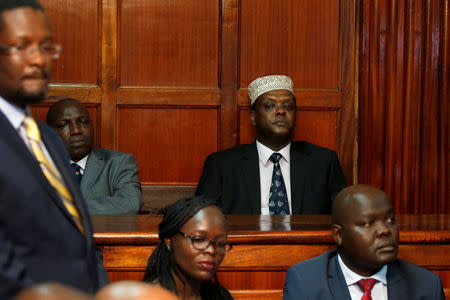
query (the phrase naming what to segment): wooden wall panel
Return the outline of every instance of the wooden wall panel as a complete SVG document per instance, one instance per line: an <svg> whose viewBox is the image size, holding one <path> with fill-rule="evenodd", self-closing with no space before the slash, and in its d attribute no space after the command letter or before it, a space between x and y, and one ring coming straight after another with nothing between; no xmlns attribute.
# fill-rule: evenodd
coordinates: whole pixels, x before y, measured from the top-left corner
<svg viewBox="0 0 450 300"><path fill-rule="evenodd" d="M88 111L94 127L94 146L97 147L100 145L100 136L99 132L100 124L100 109L99 105L93 104L86 104ZM33 106L31 109L32 115L42 122L46 124L46 117L48 110L52 103L46 103L39 105Z"/></svg>
<svg viewBox="0 0 450 300"><path fill-rule="evenodd" d="M145 184L188 184L195 185L200 176L204 160L208 154L218 150L218 108L213 109L190 107L133 107L121 106L118 113L118 139L119 151L135 153L140 170L140 180Z"/></svg>
<svg viewBox="0 0 450 300"><path fill-rule="evenodd" d="M63 46L60 58L55 61L52 78L52 83L61 83L98 84L98 67L99 63L98 44L99 28L98 24L99 20L98 16L100 0L79 0L75 1L65 0L42 0L41 2L45 9L52 24L55 42Z"/></svg>
<svg viewBox="0 0 450 300"><path fill-rule="evenodd" d="M307 0L297 1L291 0L285 1L252 0L241 2L240 57L240 65L238 101L240 116L238 133L240 142L253 141L254 135L243 114L248 114L249 104L246 88L250 82L258 76L272 74L287 74L293 79L299 113L298 124L300 128L296 130L294 140L301 139L337 150L348 184L354 180L356 173L356 128L353 121L356 117L354 92L355 88L356 56L356 1L315 1Z"/></svg>
<svg viewBox="0 0 450 300"><path fill-rule="evenodd" d="M294 140L304 140L325 147L336 150L336 126L338 114L336 110L315 110L302 109L297 110L296 121L296 128L294 132ZM255 130L250 121L250 109L242 109L240 112L240 143L252 143L255 138Z"/></svg>
<svg viewBox="0 0 450 300"><path fill-rule="evenodd" d="M450 209L450 195L449 172L450 168L449 145L449 92L450 88L449 81L449 1L430 0L426 1L365 1L362 7L361 50L360 137L360 164L359 181L377 186L385 190L394 202L398 213L448 213Z"/></svg>
<svg viewBox="0 0 450 300"><path fill-rule="evenodd" d="M218 87L219 33L219 1L200 0L167 1L153 0L129 0L121 1L120 14L120 85L129 86L203 86Z"/></svg>
<svg viewBox="0 0 450 300"><path fill-rule="evenodd" d="M273 74L285 74L291 76L296 88L308 88L337 89L339 85L339 54L340 8L341 1L329 0L285 0L281 1L263 0L247 0L241 2L241 20L240 87L246 88L251 81L258 77Z"/></svg>
<svg viewBox="0 0 450 300"><path fill-rule="evenodd" d="M357 66L356 60L357 0L270 0L186 0L158 1L120 0L65 1L44 0L51 21L60 31L55 30L56 40L61 40L65 57L56 63L54 82L50 89L49 103L61 97L73 97L91 105L98 105L98 130L100 146L132 153L137 157L142 181L144 185L196 185L206 156L211 152L232 147L240 143L253 141L251 127L243 122L247 118L249 105L246 87L257 76L279 73L293 76L300 121L294 138L307 140L337 150L348 182L352 182L356 171L355 83Z"/></svg>

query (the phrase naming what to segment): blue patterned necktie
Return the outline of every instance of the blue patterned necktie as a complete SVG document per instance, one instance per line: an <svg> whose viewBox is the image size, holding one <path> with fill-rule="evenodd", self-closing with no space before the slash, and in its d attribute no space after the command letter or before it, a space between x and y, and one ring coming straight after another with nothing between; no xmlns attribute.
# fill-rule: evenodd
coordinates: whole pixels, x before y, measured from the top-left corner
<svg viewBox="0 0 450 300"><path fill-rule="evenodd" d="M285 185L281 171L279 161L282 155L278 153L273 153L270 158L274 165L273 170L272 181L270 189L269 198L269 209L270 215L290 215L288 201L286 189Z"/></svg>
<svg viewBox="0 0 450 300"><path fill-rule="evenodd" d="M74 163L71 163L71 166L76 177L78 181L78 183L81 183L82 176L81 172L81 168L78 164Z"/></svg>

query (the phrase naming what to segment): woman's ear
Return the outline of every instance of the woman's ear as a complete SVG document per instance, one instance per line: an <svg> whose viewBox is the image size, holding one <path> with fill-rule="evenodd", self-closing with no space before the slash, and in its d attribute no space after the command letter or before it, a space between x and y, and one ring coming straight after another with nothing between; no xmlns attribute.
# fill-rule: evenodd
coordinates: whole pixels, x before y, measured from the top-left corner
<svg viewBox="0 0 450 300"><path fill-rule="evenodd" d="M167 238L165 238L164 241L167 248L170 253L171 250L171 239Z"/></svg>

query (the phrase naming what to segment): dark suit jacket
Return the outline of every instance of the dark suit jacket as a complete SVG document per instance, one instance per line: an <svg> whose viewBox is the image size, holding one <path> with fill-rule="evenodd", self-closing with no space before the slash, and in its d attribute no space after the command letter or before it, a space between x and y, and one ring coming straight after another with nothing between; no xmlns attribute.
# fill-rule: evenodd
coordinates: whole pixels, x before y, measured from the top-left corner
<svg viewBox="0 0 450 300"><path fill-rule="evenodd" d="M240 145L234 148L214 153L208 156L205 161L202 175L197 187L196 194L212 197L219 197L225 214L261 214L259 161L256 142L250 144ZM338 192L346 186L345 179L335 152L331 150L305 142L291 142L290 155L290 167L292 214L326 214L331 213L331 204Z"/></svg>
<svg viewBox="0 0 450 300"><path fill-rule="evenodd" d="M329 300L333 299L340 300L352 300L337 258L337 252L333 250L314 258L299 263L289 268L285 279L283 300L296 300L300 299ZM387 278L388 299L407 299L409 300L420 299L424 300L429 299L445 299L441 280L439 276L427 270L403 260L399 259L392 264L388 265Z"/></svg>
<svg viewBox="0 0 450 300"><path fill-rule="evenodd" d="M111 150L98 148L94 148L88 158L81 183L81 190L86 200L87 206L90 214L136 214L142 204L141 195L141 187L138 176L138 169L136 161L133 155Z"/></svg>
<svg viewBox="0 0 450 300"><path fill-rule="evenodd" d="M54 189L47 180L38 163L21 138L3 114L0 111L0 155L1 159L0 182L0 299L10 299L24 287L38 282L51 281L63 283L90 293L95 292L99 287L99 279L103 282L108 280L101 276L106 274L105 270L100 268L96 256L92 225L81 193L70 170L69 159L63 144L55 132L44 124L38 122L43 142L65 182L79 211L85 231L84 236L79 230Z"/></svg>

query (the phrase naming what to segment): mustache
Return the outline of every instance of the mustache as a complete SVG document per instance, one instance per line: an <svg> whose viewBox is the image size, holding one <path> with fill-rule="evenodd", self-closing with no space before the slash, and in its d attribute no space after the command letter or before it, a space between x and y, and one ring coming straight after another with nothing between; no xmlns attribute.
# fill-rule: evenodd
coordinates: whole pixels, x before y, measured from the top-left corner
<svg viewBox="0 0 450 300"><path fill-rule="evenodd" d="M49 79L50 76L49 73L44 70L38 70L31 72L22 76L21 79Z"/></svg>

